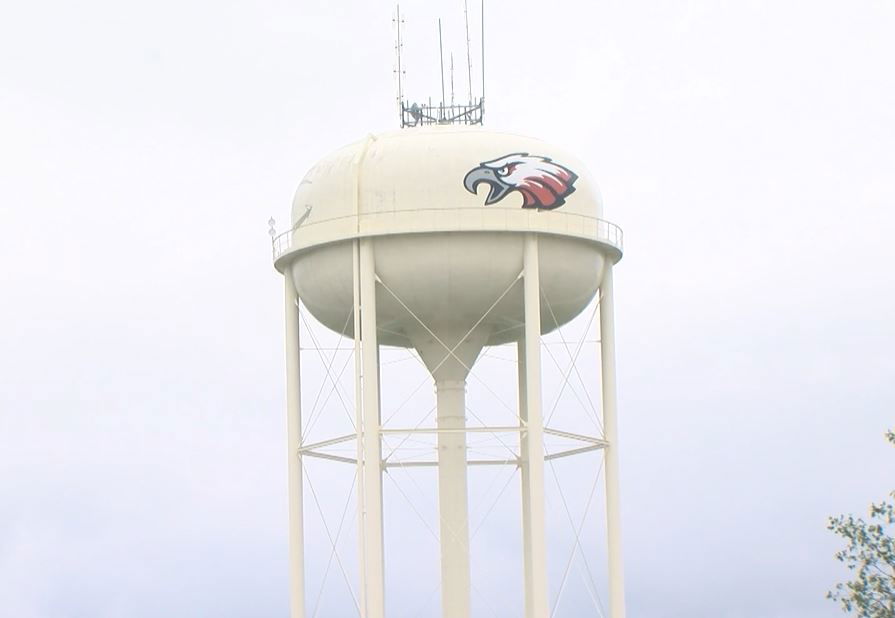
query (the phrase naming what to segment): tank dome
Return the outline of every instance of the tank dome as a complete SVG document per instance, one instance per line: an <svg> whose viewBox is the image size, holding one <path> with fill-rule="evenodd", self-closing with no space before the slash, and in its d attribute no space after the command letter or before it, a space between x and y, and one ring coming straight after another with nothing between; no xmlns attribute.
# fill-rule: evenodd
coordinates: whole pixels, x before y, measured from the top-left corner
<svg viewBox="0 0 895 618"><path fill-rule="evenodd" d="M570 154L537 139L490 131L476 127L432 126L368 136L325 157L309 171L299 186L293 202L292 223L312 224L318 229L323 221L335 231L339 221L360 214L368 221L379 219L387 221L392 213L466 209L473 218L504 210L520 215L529 215L523 207L528 196L530 212L554 210L565 215L576 214L592 218L602 217L602 204L598 189L588 176L582 163ZM464 179L471 170L491 161L503 163L515 173L506 175L508 185L514 189L494 196L495 200L484 208L484 200L494 187L481 180L476 184L476 195L464 189ZM567 180L557 176L564 170L572 174ZM542 182L546 189L535 185Z"/></svg>
<svg viewBox="0 0 895 618"><path fill-rule="evenodd" d="M522 239L527 232L539 234L541 279L544 300L542 331L546 332L573 318L590 302L599 286L605 262L621 258L621 234L617 227L603 220L600 193L581 162L566 151L536 139L474 127L432 126L372 135L326 156L308 172L296 191L292 208L292 227L278 247L277 269L291 272L300 298L319 321L337 332L352 335L352 239L375 236L376 273L388 293L377 294L377 310L383 329L382 344L410 346L408 329L420 321L461 329L475 322L508 290L483 323L490 345L518 339L521 329L521 286L511 289L522 268Z"/></svg>

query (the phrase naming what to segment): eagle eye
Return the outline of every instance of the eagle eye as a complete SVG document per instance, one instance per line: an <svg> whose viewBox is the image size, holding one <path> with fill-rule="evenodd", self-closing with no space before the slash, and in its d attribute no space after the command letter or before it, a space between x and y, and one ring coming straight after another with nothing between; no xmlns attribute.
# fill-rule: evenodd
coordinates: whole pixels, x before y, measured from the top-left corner
<svg viewBox="0 0 895 618"><path fill-rule="evenodd" d="M510 173L512 168L511 165L506 165L497 170L497 175L502 177L506 176Z"/></svg>

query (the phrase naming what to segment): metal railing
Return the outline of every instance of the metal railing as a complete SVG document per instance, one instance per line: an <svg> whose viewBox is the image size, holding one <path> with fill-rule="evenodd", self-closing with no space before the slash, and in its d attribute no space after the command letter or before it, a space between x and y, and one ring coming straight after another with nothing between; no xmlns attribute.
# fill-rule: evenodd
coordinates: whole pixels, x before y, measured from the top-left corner
<svg viewBox="0 0 895 618"><path fill-rule="evenodd" d="M421 104L414 103L410 105L401 100L401 128L429 125L482 125L484 109L484 99L480 98L473 101L468 104L432 104L430 100L429 104Z"/></svg>
<svg viewBox="0 0 895 618"><path fill-rule="evenodd" d="M358 219L359 228L363 229L362 220L377 217L382 217L402 213L460 213L472 211L483 212L482 207L456 208L424 209L412 211L396 211L363 213L359 215L348 215L324 220L298 226L279 234L271 234L273 260L275 261L293 249L293 236L298 230L349 219ZM557 213L566 218L574 218L595 223L596 227L596 234L587 234L586 237L596 241L601 242L623 251L623 231L617 224L598 218L576 213ZM463 231L500 231L504 230L512 232L527 231L508 224L505 228L497 227L483 227L479 230L474 230L467 227L441 228L426 230L415 229L411 230L396 229L395 233L413 233ZM559 233L558 229L553 230L546 228L528 230L537 233ZM505 209L494 209L490 211L483 211L488 214L497 212L516 213L521 211ZM575 234L584 238L583 234Z"/></svg>
<svg viewBox="0 0 895 618"><path fill-rule="evenodd" d="M274 262L292 249L292 235L294 231L291 229L273 237L272 240L272 249Z"/></svg>

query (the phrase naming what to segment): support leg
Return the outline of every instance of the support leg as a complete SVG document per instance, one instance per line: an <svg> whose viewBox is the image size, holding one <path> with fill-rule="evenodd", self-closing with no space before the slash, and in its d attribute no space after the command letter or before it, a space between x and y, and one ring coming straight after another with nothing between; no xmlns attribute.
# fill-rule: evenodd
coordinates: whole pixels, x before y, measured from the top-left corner
<svg viewBox="0 0 895 618"><path fill-rule="evenodd" d="M384 618L384 562L382 506L381 426L379 383L379 362L376 308L376 282L373 239L365 238L360 241L359 271L360 275L363 392L363 422L364 460L363 471L364 495L363 514L364 558L365 562L363 566L365 583L366 618Z"/></svg>
<svg viewBox="0 0 895 618"><path fill-rule="evenodd" d="M607 266L601 287L600 316L601 363L602 381L602 400L604 437L609 445L604 449L606 494L609 592L609 618L625 618L623 567L621 541L619 485L616 378L615 357L614 304L612 266Z"/></svg>
<svg viewBox="0 0 895 618"><path fill-rule="evenodd" d="M530 479L527 453L528 449L528 435L523 430L520 434L520 465L522 512L523 573L525 618L532 618L533 609L531 595L532 578L531 535L531 502ZM518 385L519 411L520 424L524 427L528 421L528 414L526 402L527 389L525 351L525 341L524 336L517 343Z"/></svg>
<svg viewBox="0 0 895 618"><path fill-rule="evenodd" d="M364 503L364 472L363 463L364 457L362 363L362 351L360 301L360 240L354 240L352 246L353 284L353 324L354 346L355 384L355 404L356 454L357 465L356 476L356 502L358 534L359 592L360 618L366 618L365 548L363 507Z"/></svg>
<svg viewBox="0 0 895 618"><path fill-rule="evenodd" d="M524 243L524 305L525 327L524 344L527 423L526 450L524 454L528 470L528 533L526 545L529 550L529 563L531 570L531 580L527 589L526 615L532 618L548 618L544 497L544 469L543 424L541 404L540 331L541 327L538 242L536 234L527 234Z"/></svg>
<svg viewBox="0 0 895 618"><path fill-rule="evenodd" d="M286 272L285 279L285 346L286 368L287 421L289 525L290 595L290 618L305 618L304 557L303 498L303 481L302 460L299 454L302 430L300 378L300 354L298 298L291 275Z"/></svg>

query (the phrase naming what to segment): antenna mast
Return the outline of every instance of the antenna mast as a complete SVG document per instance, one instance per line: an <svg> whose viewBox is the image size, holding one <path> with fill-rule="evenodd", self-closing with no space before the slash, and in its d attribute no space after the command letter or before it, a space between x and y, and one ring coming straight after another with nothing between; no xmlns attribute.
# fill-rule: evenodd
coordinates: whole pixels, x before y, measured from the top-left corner
<svg viewBox="0 0 895 618"><path fill-rule="evenodd" d="M481 53L482 86L482 93L481 97L483 101L485 97L485 23L484 4L484 0L481 0L481 39L482 37Z"/></svg>
<svg viewBox="0 0 895 618"><path fill-rule="evenodd" d="M402 51L401 28L402 21L400 11L400 5L397 3L396 17L393 21L396 23L397 29L396 51L397 59L397 74L398 96L398 101L399 109L403 107L403 97L402 80L403 76L402 65Z"/></svg>
<svg viewBox="0 0 895 618"><path fill-rule="evenodd" d="M451 106L453 106L455 102L454 79L454 64L453 53L451 53L450 58L450 74L451 96Z"/></svg>
<svg viewBox="0 0 895 618"><path fill-rule="evenodd" d="M483 125L484 97L473 97L472 84L471 43L468 19L468 0L464 0L464 15L466 20L467 54L468 103L457 103L454 77L455 67L453 53L450 53L450 99L447 98L445 72L442 19L438 18L439 55L441 86L441 102L433 104L431 96L427 102L406 101L403 84L405 74L402 61L403 51L402 28L404 22L400 10L400 5L396 5L396 14L393 20L396 25L396 50L398 81L398 102L400 121L400 126L404 128L431 125ZM484 29L482 35L484 44Z"/></svg>
<svg viewBox="0 0 895 618"><path fill-rule="evenodd" d="M468 100L471 105L473 98L472 94L471 77L472 70L471 57L471 44L469 32L468 5L468 0L464 0L464 12L466 33L468 76Z"/></svg>
<svg viewBox="0 0 895 618"><path fill-rule="evenodd" d="M439 39L440 67L441 73L441 87L442 91L441 106L441 112L440 117L443 117L443 111L445 103L445 93L444 70L443 56L442 33L442 27L441 20L440 17L438 21Z"/></svg>

